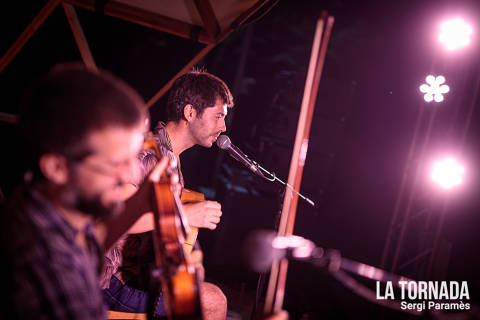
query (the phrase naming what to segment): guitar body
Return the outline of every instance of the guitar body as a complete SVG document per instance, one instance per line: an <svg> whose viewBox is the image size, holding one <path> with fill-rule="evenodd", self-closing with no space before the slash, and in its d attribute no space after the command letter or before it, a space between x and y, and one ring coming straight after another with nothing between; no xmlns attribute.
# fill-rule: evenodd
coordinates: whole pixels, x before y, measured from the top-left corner
<svg viewBox="0 0 480 320"><path fill-rule="evenodd" d="M172 286L171 291L174 298L172 302L172 309L177 312L174 312L175 318L188 319L201 319L201 313L200 298L199 300L200 293L198 289L200 285L197 274L188 269L186 266L181 266L176 273L171 279L171 284ZM190 285L194 282L194 286Z"/></svg>
<svg viewBox="0 0 480 320"><path fill-rule="evenodd" d="M191 190L184 188L182 191L181 197L181 201L183 204L196 202L203 201L205 200L205 197L202 193ZM184 250L190 254L192 250L198 236L198 228L194 227L190 227L190 233L185 241L184 246Z"/></svg>
<svg viewBox="0 0 480 320"><path fill-rule="evenodd" d="M159 221L153 234L154 238L154 249L160 253L155 256L156 264L162 271L160 275L162 290L164 294L167 313L169 319L202 319L200 302L199 281L196 268L190 263L189 253L186 253L183 246L185 233L182 219L178 212L180 203L180 199L173 194L168 184L164 183L154 184L155 195L156 193L154 204L157 210L154 210L155 221ZM159 246L160 243L164 245Z"/></svg>
<svg viewBox="0 0 480 320"><path fill-rule="evenodd" d="M190 254L184 248L185 238L190 232L179 196L172 191L168 170L166 169L159 182L153 182L152 206L154 230L152 230L154 255L156 268L152 273L152 281L160 284L164 295L167 314L168 319L203 319L200 298L200 285L198 275L198 268L191 260ZM153 149L158 159L162 158L155 140L151 135L146 137L143 149Z"/></svg>

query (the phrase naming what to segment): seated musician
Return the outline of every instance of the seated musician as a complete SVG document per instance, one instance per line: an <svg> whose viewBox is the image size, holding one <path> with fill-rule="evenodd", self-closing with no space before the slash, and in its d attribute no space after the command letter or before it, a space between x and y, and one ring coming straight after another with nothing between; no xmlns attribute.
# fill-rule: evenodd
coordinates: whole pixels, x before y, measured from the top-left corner
<svg viewBox="0 0 480 320"><path fill-rule="evenodd" d="M179 155L187 149L197 144L206 147L210 147L219 135L226 130L225 123L227 108L233 106L233 100L230 91L224 82L216 77L204 71L192 71L177 79L170 90L167 105L167 124L159 123L155 131L155 137L160 151L164 156L177 161L180 182L183 186L183 177L180 170L180 162ZM129 232L131 234L123 245L123 267L117 268L120 258L120 250L110 253L110 261L118 260L112 264L109 272L114 274L108 283L109 275L105 278L103 283L105 300L112 310L135 312L145 312L147 297L145 291L148 285L144 275L148 274L149 265L152 261L151 233L140 233L151 229L151 217L143 216ZM217 201L203 201L183 205L189 223L191 227L215 229L222 215L221 206ZM225 297L219 288L209 283L202 283L202 307L206 319L225 319L227 306ZM144 151L140 155L143 166L142 170L144 176L148 172L156 158L150 152ZM160 296L156 309L157 315L164 315L165 310ZM128 185L124 187L134 192L132 185Z"/></svg>
<svg viewBox="0 0 480 320"><path fill-rule="evenodd" d="M167 165L167 158L161 161L135 195L124 202L119 197L117 186L126 183L143 143L146 115L143 99L124 82L104 71L93 72L78 64L63 64L55 67L30 90L23 100L19 117L18 129L25 155L17 159L26 159L25 181L9 198L0 215L1 259L4 264L4 283L3 292L8 296L1 298L0 319L105 319L105 309L99 285L98 273L105 249L109 247L144 213L151 211L150 203L151 179L158 179L161 172ZM93 221L100 218L105 220L94 230Z"/></svg>
<svg viewBox="0 0 480 320"><path fill-rule="evenodd" d="M155 136L161 153L171 159L175 159L178 164L178 172L182 186L184 185L179 156L184 151L196 145L210 148L220 134L226 131L225 118L227 114L227 109L234 107L233 98L229 89L223 81L210 73L203 71L193 70L177 79L170 90L166 106L167 116L167 124L160 122L155 130ZM201 228L215 229L220 220L222 212L220 203L213 201L201 201L183 206L191 226Z"/></svg>

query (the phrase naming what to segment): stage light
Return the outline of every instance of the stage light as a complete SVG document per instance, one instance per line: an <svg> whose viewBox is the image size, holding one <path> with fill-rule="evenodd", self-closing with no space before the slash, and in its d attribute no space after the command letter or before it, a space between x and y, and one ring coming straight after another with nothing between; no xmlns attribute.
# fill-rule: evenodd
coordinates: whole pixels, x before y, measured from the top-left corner
<svg viewBox="0 0 480 320"><path fill-rule="evenodd" d="M467 46L470 42L470 37L473 32L472 27L466 23L463 19L459 18L451 19L446 21L441 24L439 38L438 36L439 41L443 43L447 50L451 51Z"/></svg>
<svg viewBox="0 0 480 320"><path fill-rule="evenodd" d="M426 76L426 84L422 84L419 88L422 93L424 93L424 100L427 102L435 101L438 102L442 102L444 99L443 94L448 93L450 89L448 85L444 84L445 82L445 77L440 75L436 77L432 75Z"/></svg>
<svg viewBox="0 0 480 320"><path fill-rule="evenodd" d="M432 177L433 181L445 189L450 189L461 184L463 180L463 176L465 172L465 168L454 159L449 157L444 159L440 161L435 162L433 166Z"/></svg>

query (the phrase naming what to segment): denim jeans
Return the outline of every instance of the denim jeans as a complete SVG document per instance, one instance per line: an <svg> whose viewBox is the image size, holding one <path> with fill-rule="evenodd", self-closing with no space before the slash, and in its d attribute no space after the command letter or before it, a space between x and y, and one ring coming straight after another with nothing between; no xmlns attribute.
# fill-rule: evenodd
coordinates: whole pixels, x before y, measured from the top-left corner
<svg viewBox="0 0 480 320"><path fill-rule="evenodd" d="M109 310L116 311L138 313L146 313L148 305L148 293L144 291L136 289L122 283L119 279L112 275L109 288L102 290L104 301ZM166 316L166 313L163 294L156 300L155 316Z"/></svg>

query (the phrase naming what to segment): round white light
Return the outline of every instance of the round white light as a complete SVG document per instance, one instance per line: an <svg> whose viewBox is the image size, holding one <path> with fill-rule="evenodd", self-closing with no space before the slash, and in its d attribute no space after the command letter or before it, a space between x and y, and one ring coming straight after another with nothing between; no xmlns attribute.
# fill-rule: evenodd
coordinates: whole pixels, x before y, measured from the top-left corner
<svg viewBox="0 0 480 320"><path fill-rule="evenodd" d="M432 177L433 181L445 189L450 189L461 184L463 180L463 178L465 171L464 167L460 164L454 159L449 157L444 159L440 161L435 162L433 166Z"/></svg>
<svg viewBox="0 0 480 320"><path fill-rule="evenodd" d="M439 41L445 45L446 49L451 51L467 46L470 42L470 37L473 32L472 27L466 23L463 19L459 18L448 20L441 24L439 38L438 36Z"/></svg>

